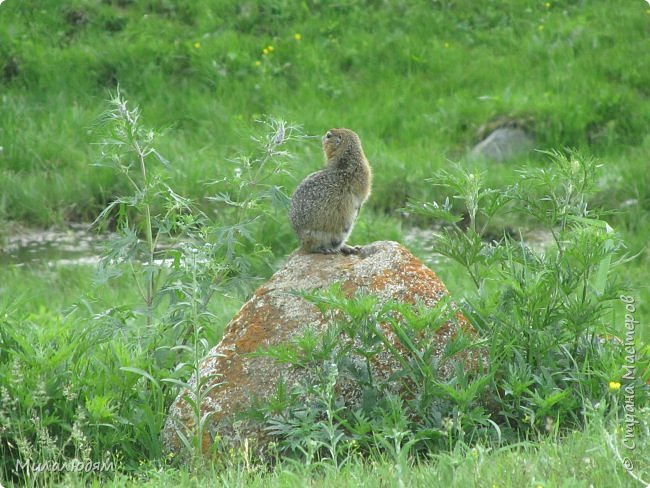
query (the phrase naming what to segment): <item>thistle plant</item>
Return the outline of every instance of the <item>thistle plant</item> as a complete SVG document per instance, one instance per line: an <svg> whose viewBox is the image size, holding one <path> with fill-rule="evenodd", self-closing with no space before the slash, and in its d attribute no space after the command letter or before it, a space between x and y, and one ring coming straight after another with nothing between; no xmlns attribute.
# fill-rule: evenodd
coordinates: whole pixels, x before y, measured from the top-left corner
<svg viewBox="0 0 650 488"><path fill-rule="evenodd" d="M459 168L437 174L429 181L452 192L452 199L441 204L434 202L413 202L408 209L448 223L435 240L432 251L447 257L466 271L475 288L462 295L464 313L487 340L491 350L491 362L494 378L491 393L501 424L516 431L528 429L548 431L549 422L568 427L582 424L585 404L606 399L608 381L621 375L623 348L603 338L614 336L612 310L621 288L613 270L628 259L622 239L602 217L605 212L590 208L589 201L595 189L599 167L593 159L573 151L548 153L550 164L543 168L522 168L517 183L502 189L484 188L481 175ZM521 228L513 234L504 231L501 239L487 240L485 230L506 221L520 221L547 231L553 240L541 248L528 245ZM468 225L463 225L460 213L468 216Z"/></svg>
<svg viewBox="0 0 650 488"><path fill-rule="evenodd" d="M119 365L121 375L135 375L140 386L132 402L132 416L142 419L133 424L136 434L156 457L162 453L159 435L170 402L180 390L184 390L186 399L192 406L195 418L190 432L178 425L178 434L197 466L203 462L203 436L209 417L201 413L201 406L212 387L207 386L211 378L199 375L200 363L209 350L219 324L209 305L215 294L231 295L249 288L254 276L250 269L268 254L262 238L266 217L273 219L278 209L286 207L287 197L277 179L287 173L288 158L287 144L301 138L299 129L283 121L269 117L260 121L264 133L254 137L255 149L250 155L237 157L221 166L232 169L206 185L207 200L217 218L213 220L194 202L181 196L167 183L169 162L156 149L159 133L142 125L139 108L131 108L118 89L99 125L102 135L98 165L109 167L119 174L131 190L130 194L116 197L98 216L96 223L99 227L115 226L116 234L108 243L98 273L98 284L128 272L135 283L143 304L144 326L137 320L139 310L126 310L122 316L128 336L140 354L127 365ZM100 323L116 316L112 309L95 315Z"/></svg>
<svg viewBox="0 0 650 488"><path fill-rule="evenodd" d="M158 290L162 267L156 265L155 260L167 252L157 249L161 236L172 234L176 221L185 214L192 213L191 202L177 194L165 183L162 169L169 163L155 148L159 133L142 125L140 120L141 114L138 107L130 108L119 90L109 102L110 108L103 115L98 124L103 136L96 165L110 168L123 177L132 191L130 195L119 196L105 207L93 224L105 228L113 218L119 236L109 243L100 265L104 270L114 262L130 262L129 270L144 303L144 312L147 326L152 326L154 319L154 299ZM112 266L110 274L111 278L123 272L123 268ZM143 267L135 266L140 261Z"/></svg>

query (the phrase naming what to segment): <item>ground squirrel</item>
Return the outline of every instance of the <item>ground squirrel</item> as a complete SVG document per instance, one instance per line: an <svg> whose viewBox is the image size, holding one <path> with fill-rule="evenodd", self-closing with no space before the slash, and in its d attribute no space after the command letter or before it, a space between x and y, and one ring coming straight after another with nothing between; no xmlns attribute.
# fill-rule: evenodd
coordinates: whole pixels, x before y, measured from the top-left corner
<svg viewBox="0 0 650 488"><path fill-rule="evenodd" d="M301 243L300 250L309 253L334 253L355 254L360 251L360 246L352 247L344 244L351 232L361 206L369 196L371 187L371 169L363 151L358 134L348 129L338 128L329 130L322 139L326 162L326 168L309 175L299 184L292 197L289 215L293 227Z"/></svg>

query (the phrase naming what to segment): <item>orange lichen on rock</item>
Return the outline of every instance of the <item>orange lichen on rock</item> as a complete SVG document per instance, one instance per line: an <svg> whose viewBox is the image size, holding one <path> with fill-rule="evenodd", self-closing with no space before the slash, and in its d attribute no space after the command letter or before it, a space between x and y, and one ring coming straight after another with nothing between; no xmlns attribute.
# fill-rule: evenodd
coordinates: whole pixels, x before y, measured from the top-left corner
<svg viewBox="0 0 650 488"><path fill-rule="evenodd" d="M346 296L351 297L358 292L374 295L381 304L390 300L432 308L449 293L436 275L399 243L384 241L365 246L359 255L334 255L294 253L283 267L255 292L227 326L222 339L202 362L199 373L202 378L207 378L200 414L210 414L202 440L204 452L210 452L217 437L227 444L236 444L247 438L259 446L264 444L267 435L260 425L241 418L241 414L258 399L262 400L274 394L281 378L289 388L306 377L307 372L278 363L267 357L249 354L259 350L285 343L302 334L308 327L318 333L324 331L330 323L313 304L306 301L296 292L326 289L337 282ZM185 396L195 396L191 389L181 392L171 406L163 434L164 445L168 451L180 454L182 447L178 432L190 437L195 427L192 406ZM433 341L434 349L442 354L446 344L461 330L473 336L475 332L463 315L456 311L455 319L441 325L427 340ZM376 356L373 366L375 373L387 378L399 366L391 355L382 353ZM486 365L485 354L474 351L461 356L469 368L480 368ZM352 385L337 385L346 403L352 407L359 395ZM396 347L401 347L390 327L385 324L379 324L387 338ZM450 373L450 368L442 367L442 375ZM189 383L196 386L196 376Z"/></svg>

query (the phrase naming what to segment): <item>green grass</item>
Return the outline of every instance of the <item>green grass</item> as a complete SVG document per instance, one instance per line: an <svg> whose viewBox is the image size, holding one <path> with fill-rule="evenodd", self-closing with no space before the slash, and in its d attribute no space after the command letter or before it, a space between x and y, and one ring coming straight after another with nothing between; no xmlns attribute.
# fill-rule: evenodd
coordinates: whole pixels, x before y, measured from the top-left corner
<svg viewBox="0 0 650 488"><path fill-rule="evenodd" d="M93 220L109 201L130 191L126 182L107 169L94 167L101 135L95 124L118 85L131 104L141 105L146 126L168 129L156 147L170 162L168 183L180 194L195 199L208 214L219 216L207 198L218 190L207 181L233 177L233 157L255 151L250 136L263 114L271 114L301 125L306 134L317 136L338 125L358 131L374 170L374 190L350 241L358 244L380 239L402 240L414 225L429 229L431 220L400 214L407 199L444 200L446 193L425 180L454 160L485 174L488 186L501 187L516 181L519 164L546 167L549 158L538 153L507 163L471 162L464 157L486 129L501 120L522 122L536 138L538 149L578 148L603 163L592 205L616 211L606 218L638 257L616 271L636 300L639 350L648 354L650 307L647 236L650 232L650 136L650 62L646 44L650 11L642 0L612 6L611 1L485 1L380 2L369 0L278 2L129 0L7 1L0 6L0 237L23 225L41 227ZM586 430L563 438L529 441L518 447L499 447L434 453L432 459L414 466L398 466L387 460L354 459L339 472L327 466L317 470L283 461L273 469L249 468L240 460L199 473L162 464L156 432L170 399L157 396L155 386L123 372L119 367L165 368L170 359L159 353L153 362L137 345L140 302L135 284L126 275L101 286L92 286L94 271L85 267L7 267L0 268L0 326L20 341L0 350L0 373L8 379L18 353L25 395L11 418L30 428L30 408L37 407L60 440L69 439L81 407L92 415L83 428L96 447L119 444L124 468L108 486L160 485L297 486L373 486L636 486L607 446L605 432L621 426L621 420L596 416ZM274 254L255 261L252 271L259 280L266 278L297 243L283 214L279 213L259 227L255 237ZM291 143L290 175L281 175L276 182L290 194L298 181L323 163L318 137ZM245 297L245 293L213 297L208 310L215 316L206 335L213 345ZM434 268L456 298L465 296L469 282L458 266L443 258ZM60 486L98 484L96 477L69 475ZM620 303L611 318L616 332L624 336L624 309ZM502 226L526 233L531 223L515 215ZM649 437L641 431L635 461L642 468ZM64 402L60 385L73 385L78 397L72 402ZM43 386L51 404L41 405L29 395ZM429 249L415 245L416 255L427 258ZM124 433L144 441L134 449ZM93 316L104 330L93 336ZM118 435L102 423L121 425ZM647 412L639 412L639 420L649 421Z"/></svg>
<svg viewBox="0 0 650 488"><path fill-rule="evenodd" d="M340 471L327 465L309 466L286 462L279 465L269 472L259 466L248 464L242 460L222 469L208 468L196 475L183 469L162 469L156 466L144 465L141 472L130 476L118 475L112 481L100 484L91 480L90 486L125 487L137 486L148 487L166 486L193 487L205 486L252 487L325 487L329 486L346 487L405 486L414 487L448 486L459 487L582 487L597 486L620 487L642 486L625 472L608 442L605 431L616 428L616 424L606 425L596 422L583 431L571 434L563 439L546 439L539 442L526 442L502 448L477 447L433 454L429 460L411 465L401 465L385 459L373 461L353 457ZM58 485L67 487L86 486L87 479L77 475L67 477ZM643 463L643 453L648 447L647 437L643 444L638 444L632 461ZM614 440L612 445L626 455L621 445Z"/></svg>
<svg viewBox="0 0 650 488"><path fill-rule="evenodd" d="M607 190L623 196L647 178L639 169L649 153L646 129L650 121L647 91L650 69L643 45L648 17L642 2L630 2L613 10L608 2L508 2L446 2L376 5L372 2L349 1L330 8L319 2L284 2L274 7L238 2L72 2L65 5L48 0L34 7L28 2L5 2L0 23L0 66L4 66L0 138L3 142L0 217L43 225L68 219L92 219L114 193L123 190L116 178L88 167L97 154L89 143L97 139L88 131L118 81L128 99L143 106L149 126L172 128L161 150L173 164L179 192L200 198L207 191L196 183L229 173L225 160L236 148L249 149L245 134L259 114L275 114L302 125L308 134L321 134L331 126L349 126L359 132L375 169L375 195L368 205L393 212L409 196L422 196L428 190L421 180L450 159L459 159L476 140L477 129L498 117L528 120L541 148L586 147L615 167L632 165L635 169ZM300 177L322 164L317 140L298 149L295 176ZM643 208L649 209L645 190Z"/></svg>

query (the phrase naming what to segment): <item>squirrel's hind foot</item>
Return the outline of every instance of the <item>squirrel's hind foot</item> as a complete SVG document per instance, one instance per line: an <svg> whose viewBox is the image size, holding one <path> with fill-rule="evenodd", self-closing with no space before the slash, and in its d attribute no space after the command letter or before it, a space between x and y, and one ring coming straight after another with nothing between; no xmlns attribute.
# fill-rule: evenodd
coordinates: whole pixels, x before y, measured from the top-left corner
<svg viewBox="0 0 650 488"><path fill-rule="evenodd" d="M357 255L361 252L362 248L362 246L351 246L344 244L339 250L342 254L347 255Z"/></svg>

